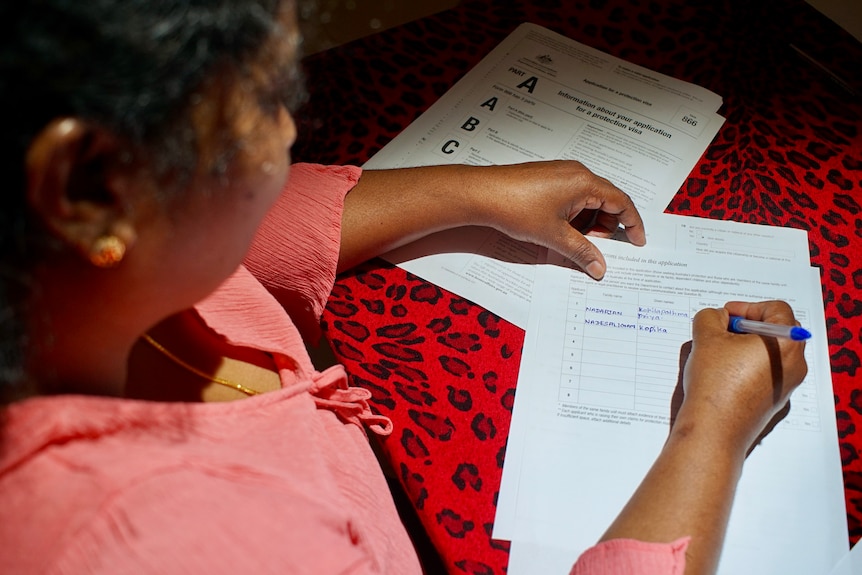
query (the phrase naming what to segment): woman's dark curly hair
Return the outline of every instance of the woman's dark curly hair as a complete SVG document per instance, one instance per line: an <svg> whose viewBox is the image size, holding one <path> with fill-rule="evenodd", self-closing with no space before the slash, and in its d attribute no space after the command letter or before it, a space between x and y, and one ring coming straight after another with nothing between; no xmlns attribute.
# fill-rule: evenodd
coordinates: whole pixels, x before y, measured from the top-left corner
<svg viewBox="0 0 862 575"><path fill-rule="evenodd" d="M47 238L30 214L25 197L25 158L32 139L54 119L73 116L97 124L135 145L144 146L162 169L178 169L195 165L194 147L187 126L181 119L195 88L218 66L243 65L277 29L279 9L292 6L293 0L29 0L0 3L0 106L5 122L0 134L0 172L3 176L0 204L0 401L8 401L22 394L27 313L25 309L31 287L28 271L45 249Z"/></svg>

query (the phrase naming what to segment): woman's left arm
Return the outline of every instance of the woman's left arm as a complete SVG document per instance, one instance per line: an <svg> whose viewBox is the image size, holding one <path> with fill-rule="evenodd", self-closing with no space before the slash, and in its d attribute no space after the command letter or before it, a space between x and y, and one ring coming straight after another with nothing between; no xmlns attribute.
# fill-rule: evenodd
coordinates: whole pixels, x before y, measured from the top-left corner
<svg viewBox="0 0 862 575"><path fill-rule="evenodd" d="M370 258L434 232L466 225L480 225L492 227L514 238L550 248L566 256L597 280L604 276L606 266L603 254L571 222L586 220L588 235L610 236L622 224L631 243L642 246L645 242L643 222L630 197L607 180L595 175L579 162L556 160L501 166L478 166L452 165L364 171L357 185L346 197L342 222L342 244L337 271L344 271Z"/></svg>

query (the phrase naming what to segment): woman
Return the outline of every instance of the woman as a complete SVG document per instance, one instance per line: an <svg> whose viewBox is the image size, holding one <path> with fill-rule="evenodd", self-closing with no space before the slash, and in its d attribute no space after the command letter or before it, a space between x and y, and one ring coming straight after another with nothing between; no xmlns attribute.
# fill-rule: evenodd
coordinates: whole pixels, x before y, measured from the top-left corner
<svg viewBox="0 0 862 575"><path fill-rule="evenodd" d="M357 167L289 166L288 150L296 134L288 106L301 89L295 70L298 43L293 0L104 0L89 2L50 1L2 8L3 108L10 111L4 137L3 306L2 338L4 395L0 465L0 572L164 572L417 573L421 570L364 433L388 433L391 423L369 411L366 391L349 387L341 366L318 373L306 354L297 328L313 330L336 272L424 234L464 224L483 224L562 252L597 280L605 273L603 256L568 223L585 214L595 221L589 233L605 235L622 224L633 244L645 242L641 219L628 196L574 161L487 168L456 166L362 173ZM694 349L686 369L687 396L667 445L643 484L599 545L579 560L574 572L597 572L634 561L643 572L679 572L688 556L688 573L714 570L736 480L747 448L805 374L801 344L727 334L727 310L705 310L694 321ZM784 324L795 321L786 304L728 304L730 312Z"/></svg>

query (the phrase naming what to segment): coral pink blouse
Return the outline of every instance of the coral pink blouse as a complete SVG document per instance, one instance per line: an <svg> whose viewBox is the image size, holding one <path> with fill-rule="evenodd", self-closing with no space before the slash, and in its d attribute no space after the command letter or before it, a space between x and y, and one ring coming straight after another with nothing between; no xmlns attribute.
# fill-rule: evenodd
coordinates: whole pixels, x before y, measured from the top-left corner
<svg viewBox="0 0 862 575"><path fill-rule="evenodd" d="M220 403L168 403L73 395L38 397L18 402L0 411L3 426L0 459L0 573L367 573L420 574L418 559L396 511L384 477L368 443L366 432L389 434L392 422L369 411L367 390L349 387L341 365L317 373L306 352L299 332L315 338L319 318L333 283L339 248L342 199L358 180L360 169L299 164L293 167L286 190L264 223L245 265L196 309L208 326L233 344L268 351L277 361L283 389L239 401ZM637 570L644 543L611 542L589 551L572 573L682 573L684 546L654 545L649 554L662 556L661 570ZM635 557L615 570L593 570L609 563L606 555Z"/></svg>

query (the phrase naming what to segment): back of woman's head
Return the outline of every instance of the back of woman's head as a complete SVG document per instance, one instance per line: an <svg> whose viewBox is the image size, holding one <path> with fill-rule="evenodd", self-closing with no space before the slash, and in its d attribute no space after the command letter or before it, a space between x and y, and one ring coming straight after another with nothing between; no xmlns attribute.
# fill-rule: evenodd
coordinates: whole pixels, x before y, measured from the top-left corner
<svg viewBox="0 0 862 575"><path fill-rule="evenodd" d="M195 88L218 66L241 65L260 47L277 25L276 13L284 0L30 0L22 2L5 2L0 5L0 105L5 121L0 134L0 163L4 185L0 189L0 400L18 394L13 385L23 378L22 358L27 314L23 309L31 289L28 271L51 243L28 212L25 190L27 183L25 160L29 144L37 134L55 119L66 117L80 118L150 151L160 169L169 170L195 164L193 137L182 117Z"/></svg>

